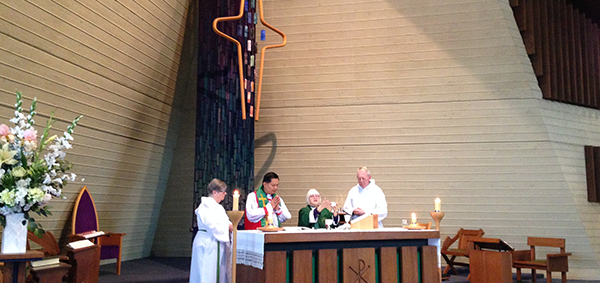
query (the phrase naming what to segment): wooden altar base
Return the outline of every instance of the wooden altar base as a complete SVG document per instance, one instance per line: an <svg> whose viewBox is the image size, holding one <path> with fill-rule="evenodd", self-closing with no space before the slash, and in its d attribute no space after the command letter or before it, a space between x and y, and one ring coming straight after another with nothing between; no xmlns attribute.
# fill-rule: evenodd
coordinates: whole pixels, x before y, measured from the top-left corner
<svg viewBox="0 0 600 283"><path fill-rule="evenodd" d="M437 246L428 246L428 239L439 238L439 231L426 230L428 231L391 231L339 232L269 233L265 234L265 247L264 266L262 270L241 264L237 265L237 283L272 282L338 282L338 276L343 283L358 282L374 283L379 282L441 282L438 265Z"/></svg>

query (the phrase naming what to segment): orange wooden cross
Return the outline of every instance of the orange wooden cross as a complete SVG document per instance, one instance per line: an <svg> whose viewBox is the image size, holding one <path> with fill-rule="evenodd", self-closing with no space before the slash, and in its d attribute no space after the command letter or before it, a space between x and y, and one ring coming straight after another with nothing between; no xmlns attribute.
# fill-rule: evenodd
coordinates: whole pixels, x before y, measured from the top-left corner
<svg viewBox="0 0 600 283"><path fill-rule="evenodd" d="M237 16L223 17L216 18L213 22L213 30L219 35L236 44L238 53L238 61L240 81L240 92L242 111L242 117L245 121L246 117L245 100L244 101L245 91L243 69L243 64L242 49L241 45L237 40L218 30L217 23L221 21L229 21L238 20L242 17L244 12L245 0L240 0L240 11ZM255 120L257 121L259 117L262 83L264 59L266 50L272 48L283 47L288 42L285 34L265 21L263 13L263 5L262 0L258 0L258 4L261 23L268 28L282 36L282 43L280 44L264 46L261 51L261 59L260 63L256 96Z"/></svg>

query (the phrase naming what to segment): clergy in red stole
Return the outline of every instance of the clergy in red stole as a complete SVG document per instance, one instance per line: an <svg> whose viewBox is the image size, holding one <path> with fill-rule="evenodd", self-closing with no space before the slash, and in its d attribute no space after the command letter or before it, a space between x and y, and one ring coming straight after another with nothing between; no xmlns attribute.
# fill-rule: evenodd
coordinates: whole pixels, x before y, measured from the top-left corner
<svg viewBox="0 0 600 283"><path fill-rule="evenodd" d="M230 233L234 229L223 207L219 203L225 198L227 187L225 183L217 179L213 179L208 186L209 197L202 197L200 206L195 210L197 219L198 231L195 236L193 243L190 276L189 283L225 283L230 282L228 277L231 269L230 262Z"/></svg>
<svg viewBox="0 0 600 283"><path fill-rule="evenodd" d="M271 215L273 220L273 225L276 227L281 227L281 224L292 217L282 198L276 194L279 183L279 178L277 174L273 172L268 172L263 178L263 183L256 191L249 194L246 203L246 210L244 216L246 230L254 230L259 227L266 227L268 223L268 216Z"/></svg>

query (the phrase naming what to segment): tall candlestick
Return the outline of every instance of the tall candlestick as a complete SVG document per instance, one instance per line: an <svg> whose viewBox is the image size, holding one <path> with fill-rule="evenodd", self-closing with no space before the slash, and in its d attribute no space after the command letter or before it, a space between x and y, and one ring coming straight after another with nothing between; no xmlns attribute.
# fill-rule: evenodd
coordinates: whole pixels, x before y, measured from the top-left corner
<svg viewBox="0 0 600 283"><path fill-rule="evenodd" d="M441 202L440 198L436 198L435 201L435 212L441 212Z"/></svg>
<svg viewBox="0 0 600 283"><path fill-rule="evenodd" d="M233 206L232 210L234 211L238 211L239 207L239 191L237 190L235 190L233 196Z"/></svg>
<svg viewBox="0 0 600 283"><path fill-rule="evenodd" d="M417 222L416 214L414 213L412 213L411 220L411 224L416 224Z"/></svg>

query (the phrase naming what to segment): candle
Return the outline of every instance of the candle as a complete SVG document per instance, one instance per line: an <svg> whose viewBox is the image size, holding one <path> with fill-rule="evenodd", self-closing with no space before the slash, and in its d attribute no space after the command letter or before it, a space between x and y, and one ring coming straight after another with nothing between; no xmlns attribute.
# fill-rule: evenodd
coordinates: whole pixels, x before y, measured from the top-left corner
<svg viewBox="0 0 600 283"><path fill-rule="evenodd" d="M272 213L269 213L267 219L267 223L269 227L273 227L274 225L273 223L274 219L273 221L273 217Z"/></svg>
<svg viewBox="0 0 600 283"><path fill-rule="evenodd" d="M414 213L412 213L411 219L411 223L414 224L418 223L417 222L416 214Z"/></svg>
<svg viewBox="0 0 600 283"><path fill-rule="evenodd" d="M441 212L441 202L440 198L436 198L435 201L435 212Z"/></svg>
<svg viewBox="0 0 600 283"><path fill-rule="evenodd" d="M237 190L235 190L233 196L233 211L238 211L239 207L239 191Z"/></svg>

